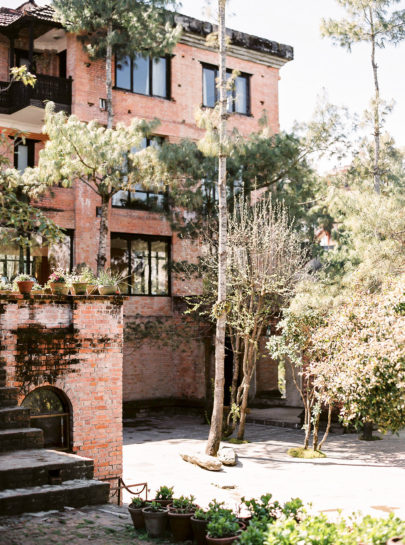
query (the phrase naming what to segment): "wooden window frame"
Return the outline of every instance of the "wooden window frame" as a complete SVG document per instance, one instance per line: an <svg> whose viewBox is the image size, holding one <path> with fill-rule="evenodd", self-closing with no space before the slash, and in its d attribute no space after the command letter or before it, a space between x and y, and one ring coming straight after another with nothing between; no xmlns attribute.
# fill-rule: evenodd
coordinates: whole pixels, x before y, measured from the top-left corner
<svg viewBox="0 0 405 545"><path fill-rule="evenodd" d="M227 113L232 114L245 115L243 116L252 117L251 108L251 80L252 74L241 72L238 77L243 77L246 81L246 94L247 112L241 112L235 111L235 90L232 91L232 96L233 100L232 105L232 110L230 111L227 110ZM201 62L202 68L202 90L204 83L204 69L211 70L215 71L215 80L219 77L219 70L217 65L214 65L203 62ZM215 86L215 102L217 103L219 100L219 92L217 86ZM233 70L229 68L226 70L227 74L232 74ZM212 106L209 106L202 103L203 108L212 108Z"/></svg>
<svg viewBox="0 0 405 545"><path fill-rule="evenodd" d="M114 69L115 84L114 89L129 92L143 96L148 96L154 98L158 98L166 100L171 100L171 59L174 55L166 55L157 58L166 59L166 96L157 95L153 94L153 61L154 57L148 57L149 63L149 93L142 93L133 90L134 88L133 57L130 57L130 89L125 88L117 86L117 68L119 61L117 57L115 57L115 71Z"/></svg>

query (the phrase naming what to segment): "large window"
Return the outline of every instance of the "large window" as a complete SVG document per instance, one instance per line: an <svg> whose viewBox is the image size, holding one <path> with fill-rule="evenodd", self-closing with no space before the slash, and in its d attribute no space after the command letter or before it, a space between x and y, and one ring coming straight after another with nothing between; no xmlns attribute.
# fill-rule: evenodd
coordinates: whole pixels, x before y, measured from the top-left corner
<svg viewBox="0 0 405 545"><path fill-rule="evenodd" d="M250 84L249 80L250 76L246 74L241 74L236 77L231 90L228 90L227 101L227 110L231 113L238 113L248 115L250 114ZM217 86L217 79L219 75L217 66L203 65L203 106L210 107L214 107L219 99L219 92ZM227 71L227 78L229 79L232 73L231 71Z"/></svg>
<svg viewBox="0 0 405 545"><path fill-rule="evenodd" d="M150 57L144 58L139 54L132 57L128 56L122 59L116 61L116 75L115 82L116 88L128 90L140 94L165 98L170 98L170 57L164 57L152 58Z"/></svg>
<svg viewBox="0 0 405 545"><path fill-rule="evenodd" d="M111 270L122 275L123 281L120 287L122 293L137 295L170 295L170 237L163 237L121 234L111 234Z"/></svg>
<svg viewBox="0 0 405 545"><path fill-rule="evenodd" d="M146 188L141 184L137 184L130 190L121 190L114 194L112 198L112 206L120 208L128 208L140 210L146 210L160 212L165 210L167 206L167 202L168 198L167 191L155 191L151 188ZM143 139L138 149L132 151L139 151L149 146L159 147L163 141L163 137L153 137L149 138L143 138Z"/></svg>
<svg viewBox="0 0 405 545"><path fill-rule="evenodd" d="M66 230L64 240L57 244L52 244L48 246L43 246L33 243L31 247L24 248L12 243L0 246L0 277L12 281L18 274L23 273L28 274L36 278L37 282L42 285L46 283L53 268L60 267L67 269L72 269L73 265L73 231Z"/></svg>

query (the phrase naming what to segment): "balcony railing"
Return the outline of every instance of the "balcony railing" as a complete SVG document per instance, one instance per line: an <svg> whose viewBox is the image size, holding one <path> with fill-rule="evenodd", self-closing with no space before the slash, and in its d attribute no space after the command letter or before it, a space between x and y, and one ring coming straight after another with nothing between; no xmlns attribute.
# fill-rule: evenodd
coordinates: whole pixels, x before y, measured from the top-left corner
<svg viewBox="0 0 405 545"><path fill-rule="evenodd" d="M34 87L26 86L21 82L15 82L7 89L9 82L0 82L0 113L10 114L31 105L39 107L44 107L46 101L52 101L56 104L56 109L65 111L70 113L72 98L72 78L68 79L45 75L37 75Z"/></svg>

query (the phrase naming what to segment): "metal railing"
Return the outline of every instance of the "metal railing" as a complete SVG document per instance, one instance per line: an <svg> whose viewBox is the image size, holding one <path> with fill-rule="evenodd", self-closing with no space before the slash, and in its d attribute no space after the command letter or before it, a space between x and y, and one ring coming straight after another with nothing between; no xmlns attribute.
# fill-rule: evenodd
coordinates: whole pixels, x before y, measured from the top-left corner
<svg viewBox="0 0 405 545"><path fill-rule="evenodd" d="M117 497L117 502L120 507L122 504L122 490L127 490L130 494L139 496L145 492L145 501L147 501L148 491L147 484L146 482L128 485L126 485L121 477L106 477L102 478L97 478L98 480L103 481L117 481L117 485L115 486L110 485L110 499ZM135 491L131 490L136 487L139 487L139 489Z"/></svg>

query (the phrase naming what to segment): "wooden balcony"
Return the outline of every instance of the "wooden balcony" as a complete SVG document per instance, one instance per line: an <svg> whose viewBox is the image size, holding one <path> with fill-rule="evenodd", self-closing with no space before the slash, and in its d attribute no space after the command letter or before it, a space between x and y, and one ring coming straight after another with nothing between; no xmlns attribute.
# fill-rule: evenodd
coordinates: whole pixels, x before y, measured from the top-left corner
<svg viewBox="0 0 405 545"><path fill-rule="evenodd" d="M1 90L8 88L9 82L0 82L0 112L4 114L11 114L29 106L35 106L43 109L46 101L53 101L57 110L63 110L70 114L72 98L72 78L68 79L45 75L37 75L36 83L34 87L26 86L21 82L14 82L8 90L2 92Z"/></svg>

